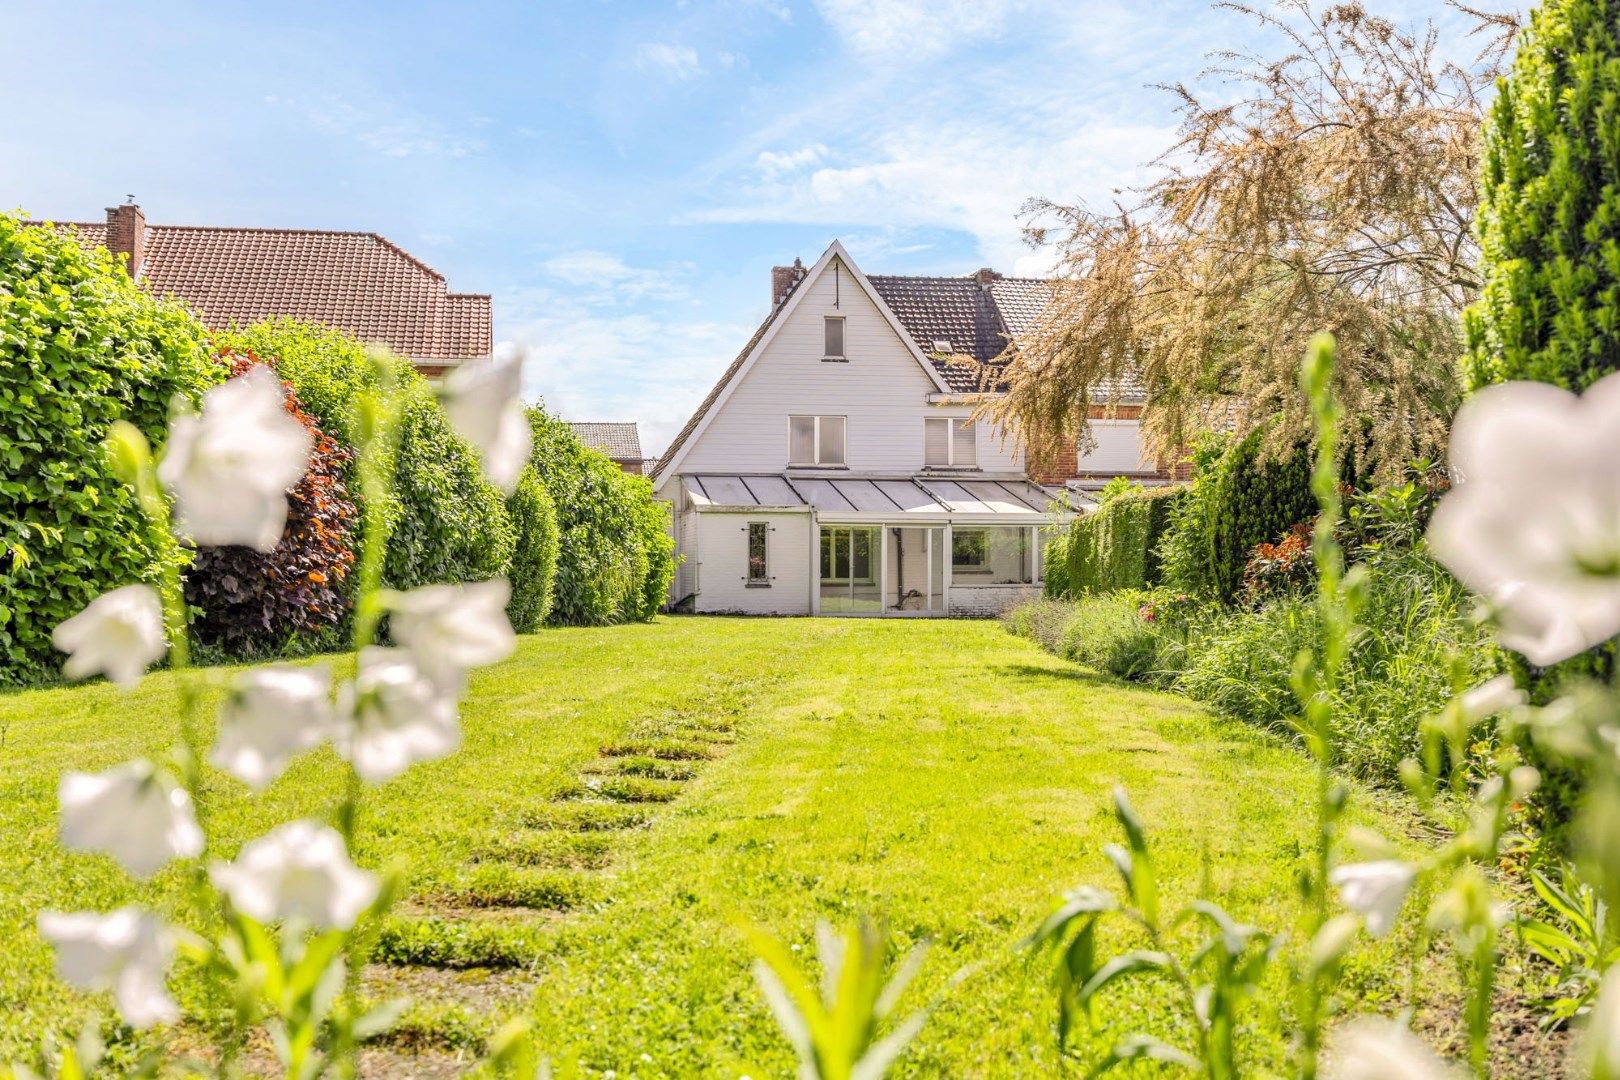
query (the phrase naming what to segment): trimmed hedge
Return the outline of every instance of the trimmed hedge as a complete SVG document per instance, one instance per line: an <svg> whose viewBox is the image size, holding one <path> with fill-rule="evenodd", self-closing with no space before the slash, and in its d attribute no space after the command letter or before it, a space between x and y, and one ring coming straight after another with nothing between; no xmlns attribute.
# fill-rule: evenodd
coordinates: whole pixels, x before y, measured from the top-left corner
<svg viewBox="0 0 1620 1080"><path fill-rule="evenodd" d="M405 589L432 583L478 581L506 573L512 562L517 537L500 492L483 477L475 451L451 428L428 383L401 359L394 372L404 398L399 447L395 467L395 503L390 509L393 531L383 573L390 587ZM308 413L349 448L356 444L355 402L377 379L363 345L341 331L284 318L265 321L221 336L223 344L233 349L275 359L277 370L294 388Z"/></svg>
<svg viewBox="0 0 1620 1080"><path fill-rule="evenodd" d="M204 327L181 306L152 298L136 286L105 250L87 251L58 232L0 213L0 685L47 679L60 660L49 640L54 627L112 588L162 576L153 544L131 494L111 469L101 442L112 420L127 419L156 443L164 436L170 402L176 395L196 400L204 388L224 378L225 370L211 361Z"/></svg>
<svg viewBox="0 0 1620 1080"><path fill-rule="evenodd" d="M557 624L598 625L650 619L663 605L673 570L673 541L668 530L668 509L654 498L649 480L626 474L607 457L584 446L567 424L553 418L540 406L528 411L534 436L533 465L555 502L560 541L550 622Z"/></svg>
<svg viewBox="0 0 1620 1080"><path fill-rule="evenodd" d="M512 592L506 612L516 632L533 633L545 624L553 605L553 588L559 553L559 532L555 505L538 473L530 466L523 470L516 488L507 501L507 509L516 533L516 543L511 572Z"/></svg>
<svg viewBox="0 0 1620 1080"><path fill-rule="evenodd" d="M1186 496L1183 488L1165 488L1148 491L1134 491L1114 496L1096 510L1077 519L1067 529L1051 538L1046 545L1046 591L1049 596L1072 597L1121 589L1139 589L1160 583L1159 546L1172 520L1175 504Z"/></svg>
<svg viewBox="0 0 1620 1080"><path fill-rule="evenodd" d="M1318 506L1310 487L1311 458L1307 447L1301 446L1284 459L1262 460L1261 430L1256 430L1225 452L1205 492L1205 536L1208 546L1208 581L1216 597L1229 604L1241 595L1244 570L1257 545L1279 541L1294 525L1313 519Z"/></svg>

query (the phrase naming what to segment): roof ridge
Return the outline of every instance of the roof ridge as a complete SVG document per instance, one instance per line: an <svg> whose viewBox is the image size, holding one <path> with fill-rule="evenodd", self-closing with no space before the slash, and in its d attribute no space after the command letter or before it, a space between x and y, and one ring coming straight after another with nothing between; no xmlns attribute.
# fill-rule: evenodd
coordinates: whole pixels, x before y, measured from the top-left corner
<svg viewBox="0 0 1620 1080"><path fill-rule="evenodd" d="M293 227L217 225L200 225L159 223L148 223L146 227L151 232L166 230L197 232L262 233L311 236L360 237L372 239L413 265L440 281L446 280L443 274L381 234L371 230L348 230Z"/></svg>

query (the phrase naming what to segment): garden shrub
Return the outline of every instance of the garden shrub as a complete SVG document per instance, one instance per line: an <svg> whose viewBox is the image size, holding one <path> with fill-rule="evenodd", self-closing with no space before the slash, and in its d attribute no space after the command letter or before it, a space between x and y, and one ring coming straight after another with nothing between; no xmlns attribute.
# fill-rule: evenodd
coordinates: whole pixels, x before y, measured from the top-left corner
<svg viewBox="0 0 1620 1080"><path fill-rule="evenodd" d="M1073 602L1040 600L1018 607L1006 615L1003 622L1011 632L1027 637L1058 655L1082 665L1126 679L1148 680L1158 675L1162 633L1152 617L1152 594L1139 590L1121 590L1085 597Z"/></svg>
<svg viewBox="0 0 1620 1080"><path fill-rule="evenodd" d="M550 622L571 625L598 625L650 619L662 607L673 572L673 541L668 532L668 508L655 500L649 480L626 474L606 456L584 447L569 426L536 407L528 412L535 440L532 463L555 503L560 542Z"/></svg>
<svg viewBox="0 0 1620 1080"><path fill-rule="evenodd" d="M1175 503L1183 496L1178 488L1136 490L1114 495L1094 511L1076 518L1047 548L1048 581L1055 565L1062 592L1049 585L1049 595L1076 597L1090 593L1124 589L1138 589L1157 584L1160 575L1157 550L1171 520Z"/></svg>
<svg viewBox="0 0 1620 1080"><path fill-rule="evenodd" d="M288 524L276 549L268 554L242 546L200 548L185 580L186 600L196 609L192 627L201 643L240 657L251 653L309 651L332 643L349 607L344 590L353 565L358 512L344 479L354 454L321 429L302 408L295 392L285 383L287 411L309 431L313 439L309 470L288 495ZM260 361L251 355L224 354L219 359L234 379Z"/></svg>
<svg viewBox="0 0 1620 1080"><path fill-rule="evenodd" d="M1126 590L1089 596L1073 602L1043 600L1015 609L1004 619L1007 628L1064 657L1121 676L1171 688L1207 703L1220 713L1292 737L1298 709L1290 677L1299 650L1320 647L1321 627L1314 597L1297 592L1273 597L1257 607L1227 608L1165 589L1148 592ZM1356 776L1380 783L1395 785L1400 760L1420 752L1419 724L1450 700L1452 660L1460 658L1472 683L1482 681L1500 670L1504 660L1485 630L1470 617L1471 602L1464 589L1427 555L1411 551L1385 554L1375 562L1362 627L1343 670L1334 713L1341 765Z"/></svg>
<svg viewBox="0 0 1620 1080"><path fill-rule="evenodd" d="M1308 448L1301 446L1284 459L1265 458L1262 443L1263 430L1258 429L1226 451L1214 473L1205 504L1206 517L1204 525L1208 562L1206 574L1214 596L1229 603L1240 594L1244 569L1256 545L1280 540L1292 526L1313 519L1317 504L1309 486L1311 466Z"/></svg>
<svg viewBox="0 0 1620 1080"><path fill-rule="evenodd" d="M540 476L531 466L523 470L516 488L507 501L507 509L515 531L515 549L509 576L513 586L507 613L515 632L532 633L544 625L552 609L554 581L559 553L559 532L555 506Z"/></svg>
<svg viewBox="0 0 1620 1080"><path fill-rule="evenodd" d="M479 581L505 573L512 560L516 537L501 493L483 477L476 452L452 429L427 382L402 359L395 359L393 373L404 399L395 468L396 493L388 512L394 528L383 571L390 587L405 589L431 583ZM364 347L349 334L280 317L220 336L222 345L275 360L278 372L292 385L305 409L348 448L357 445L357 419L354 408L362 393L375 385L378 375ZM350 491L360 495L350 475Z"/></svg>
<svg viewBox="0 0 1620 1080"><path fill-rule="evenodd" d="M223 377L223 369L211 362L204 327L180 305L151 298L128 278L119 263L104 251L88 252L58 232L0 213L0 684L38 681L56 670L58 657L49 640L52 630L99 595L123 584L157 580L164 569L127 487L115 477L101 443L112 421L126 419L155 441L162 438L172 397L196 400L204 388Z"/></svg>

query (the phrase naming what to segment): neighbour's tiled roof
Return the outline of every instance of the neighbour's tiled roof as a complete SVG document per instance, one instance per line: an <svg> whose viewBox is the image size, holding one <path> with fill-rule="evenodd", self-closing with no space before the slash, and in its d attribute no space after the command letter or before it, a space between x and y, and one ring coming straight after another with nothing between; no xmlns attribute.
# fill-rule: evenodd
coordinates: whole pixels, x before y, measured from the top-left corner
<svg viewBox="0 0 1620 1080"><path fill-rule="evenodd" d="M211 327L222 328L275 316L288 316L341 329L367 342L380 342L416 362L451 361L487 356L493 351L490 295L449 292L443 275L376 233L289 229L148 225L138 280L155 295L172 296L186 303ZM107 226L101 223L65 223L86 246L106 246Z"/></svg>
<svg viewBox="0 0 1620 1080"><path fill-rule="evenodd" d="M644 461L637 426L634 422L569 422L569 426L584 445L603 454L616 461Z"/></svg>
<svg viewBox="0 0 1620 1080"><path fill-rule="evenodd" d="M929 357L951 390L962 392L1002 390L998 366L992 364L1020 334L1028 331L1039 318L1050 297L1050 285L1043 280L994 277L985 285L976 277L932 277L871 275L867 278L906 329L921 352ZM983 370L968 362L993 365Z"/></svg>

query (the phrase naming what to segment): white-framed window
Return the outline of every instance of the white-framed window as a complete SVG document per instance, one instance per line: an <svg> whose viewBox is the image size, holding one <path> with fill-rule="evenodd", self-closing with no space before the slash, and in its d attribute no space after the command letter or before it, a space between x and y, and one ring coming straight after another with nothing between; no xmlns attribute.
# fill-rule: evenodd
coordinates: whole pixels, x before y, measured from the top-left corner
<svg viewBox="0 0 1620 1080"><path fill-rule="evenodd" d="M845 465L845 451L846 419L842 416L790 416L789 465Z"/></svg>
<svg viewBox="0 0 1620 1080"><path fill-rule="evenodd" d="M751 587L769 586L770 580L768 561L768 536L770 527L768 522L749 522L746 527L747 535L747 563L746 584Z"/></svg>
<svg viewBox="0 0 1620 1080"><path fill-rule="evenodd" d="M925 419L925 465L932 467L948 467L967 468L976 467L976 422L959 418L931 417Z"/></svg>
<svg viewBox="0 0 1620 1080"><path fill-rule="evenodd" d="M847 359L845 349L845 317L828 315L824 317L824 348L823 359L830 361L842 361Z"/></svg>

